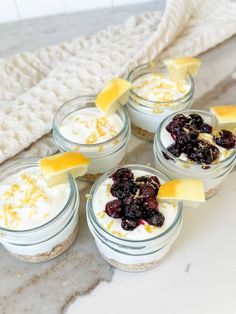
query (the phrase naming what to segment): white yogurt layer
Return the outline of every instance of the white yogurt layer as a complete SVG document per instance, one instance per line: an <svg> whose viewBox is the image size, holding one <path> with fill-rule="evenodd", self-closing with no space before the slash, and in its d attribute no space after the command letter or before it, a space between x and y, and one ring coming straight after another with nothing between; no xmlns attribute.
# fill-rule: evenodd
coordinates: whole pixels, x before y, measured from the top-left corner
<svg viewBox="0 0 236 314"><path fill-rule="evenodd" d="M63 208L68 200L70 191L69 187L69 183L65 183L57 185L51 188L49 188L44 180L38 167L33 167L22 170L15 174L0 182L0 226L8 229L21 230L28 230L42 225L53 219Z"/></svg>
<svg viewBox="0 0 236 314"><path fill-rule="evenodd" d="M122 129L124 124L121 118L117 114L113 114L105 117L100 110L94 107L89 108L84 108L68 115L60 127L60 131L63 136L69 140L81 144L94 144L106 142L116 136Z"/></svg>
<svg viewBox="0 0 236 314"><path fill-rule="evenodd" d="M189 92L190 88L190 83L184 80L176 82L171 80L167 77L160 73L148 73L138 78L134 83L135 89L134 87L134 92L139 96L147 100L158 102L169 102L177 100L185 95ZM168 104L169 107L172 104Z"/></svg>
<svg viewBox="0 0 236 314"><path fill-rule="evenodd" d="M176 217L178 211L178 207L176 203L159 202L159 208L160 212L164 215L165 219L164 224L160 227L156 227L152 226L147 223L140 225L132 231L128 231L124 230L121 226L121 219L117 218L112 218L107 215L104 210L107 202L117 199L111 195L110 190L113 181L111 178L107 178L98 188L93 198L93 202L92 204L94 212L100 224L104 228L110 233L118 237L133 240L142 240L151 238L156 236L164 232L172 224ZM133 170L135 178L141 176L151 175L153 174L142 171L137 170Z"/></svg>
<svg viewBox="0 0 236 314"><path fill-rule="evenodd" d="M192 97L190 97L182 102L179 99L186 95L191 90L191 84L187 81L180 81L176 82L172 81L167 77L160 73L148 73L136 79L133 83L136 87L134 91L138 96L144 99L138 99L134 96L130 97L129 103L127 107L131 121L134 125L151 133L155 133L159 125L167 115L172 114L174 109L176 111L180 110L179 105L181 109L185 109L189 107L191 103ZM146 104L145 100L153 102L151 106L150 103Z"/></svg>
<svg viewBox="0 0 236 314"><path fill-rule="evenodd" d="M211 134L204 133L200 133L199 136L201 139L205 140L211 144L216 146L219 150L219 156L216 162L222 161L231 155L231 154L234 150L235 149L230 149L228 150L216 144L213 140L213 135ZM164 146L166 148L172 144L176 143L175 142L171 136L171 134L165 129L164 128L161 132L161 141ZM191 161L187 158L186 154L182 153L179 157L179 159L183 161L188 161L192 163L190 164L197 164L193 161Z"/></svg>

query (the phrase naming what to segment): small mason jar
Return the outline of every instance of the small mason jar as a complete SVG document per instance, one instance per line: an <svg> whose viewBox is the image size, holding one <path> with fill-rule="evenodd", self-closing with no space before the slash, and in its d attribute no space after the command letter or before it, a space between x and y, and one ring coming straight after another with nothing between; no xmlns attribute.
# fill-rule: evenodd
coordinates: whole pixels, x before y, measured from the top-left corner
<svg viewBox="0 0 236 314"><path fill-rule="evenodd" d="M93 205L93 199L99 186L115 171L119 168L116 168L103 175L94 184L90 192L90 196L87 202L86 209L88 226L95 240L96 245L100 253L107 262L119 269L132 272L138 272L147 270L155 267L168 252L172 245L179 235L182 225L183 217L182 206L182 202L177 202L176 215L174 220L170 225L170 226L161 233L148 239L140 240L127 239L118 237L107 230L100 224L94 212ZM139 165L126 165L125 167L131 169L132 171L137 170L145 171L150 175L157 176L162 183L170 180L169 178L160 172L150 167Z"/></svg>
<svg viewBox="0 0 236 314"><path fill-rule="evenodd" d="M167 124L172 120L176 113L174 113L163 120L158 129L155 136L153 147L155 159L155 167L173 179L186 177L202 179L204 184L205 196L206 198L210 198L218 192L222 183L233 168L235 164L236 158L236 149L234 149L230 155L221 161L205 166L191 162L191 163L187 160L181 160L177 157L173 156L167 149L166 145L163 142L163 136L164 132L167 132L166 129ZM178 113L186 115L193 114L197 114L201 116L205 122L211 125L213 129L218 129L218 123L214 115L209 112L202 110L185 110Z"/></svg>
<svg viewBox="0 0 236 314"><path fill-rule="evenodd" d="M69 175L68 179L69 189L69 196L64 207L54 218L44 224L31 229L23 230L16 230L0 227L0 233L1 237L0 240L5 249L18 259L28 262L41 262L50 260L61 254L70 247L70 246L76 238L78 229L79 192L75 181L72 176ZM38 167L38 159L32 158L27 158L10 162L1 168L0 177L0 182L8 177L17 173L22 170L28 169L32 167Z"/></svg>
<svg viewBox="0 0 236 314"><path fill-rule="evenodd" d="M129 116L126 110L122 106L116 113L124 124L120 132L110 139L106 141L93 144L87 144L71 141L64 136L60 130L60 127L68 116L73 113L82 109L87 108L95 108L95 96L83 96L70 100L60 107L56 113L53 123L53 133L55 141L60 151L66 152L67 151L78 151L80 152L90 159L90 164L88 168L88 171L83 178L91 181L95 180L102 174L121 163L126 153L127 146L131 133Z"/></svg>
<svg viewBox="0 0 236 314"><path fill-rule="evenodd" d="M194 82L192 76L189 74L185 81L190 85L189 89L187 93L183 96L179 98L172 101L167 101L163 102L150 100L142 97L136 93L134 89L130 91L129 98L127 105L128 112L130 117L131 123L132 132L139 137L148 140L153 140L158 127L163 119L167 116L174 112L177 112L189 108L191 105L194 92ZM134 84L139 78L148 74L154 74L158 73L162 74L167 77L167 70L165 66L161 63L154 66L150 64L144 64L137 67L132 70L128 75L127 80Z"/></svg>

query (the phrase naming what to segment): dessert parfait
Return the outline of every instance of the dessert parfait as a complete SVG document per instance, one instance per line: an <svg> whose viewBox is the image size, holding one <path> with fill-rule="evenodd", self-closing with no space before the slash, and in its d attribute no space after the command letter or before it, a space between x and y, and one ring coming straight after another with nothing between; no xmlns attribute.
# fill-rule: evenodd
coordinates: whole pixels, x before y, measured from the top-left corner
<svg viewBox="0 0 236 314"><path fill-rule="evenodd" d="M79 195L76 183L73 176L84 173L87 169L88 161L83 155L64 156L58 155L40 160L34 159L24 159L8 163L1 169L0 178L0 223L1 243L12 255L24 261L33 262L40 262L49 260L63 253L73 242L77 235ZM68 165L73 174L67 173Z"/></svg>
<svg viewBox="0 0 236 314"><path fill-rule="evenodd" d="M165 60L163 64L152 65L146 64L139 66L129 73L128 79L133 85L129 95L128 105L127 106L130 118L131 119L132 131L135 135L148 140L153 140L155 134L159 125L164 118L172 113L189 108L191 104L194 92L194 84L192 75L196 73L200 63L199 59L189 58L179 58L175 59Z"/></svg>
<svg viewBox="0 0 236 314"><path fill-rule="evenodd" d="M181 189L179 183L173 182L172 188L163 184L170 179L160 172L150 167L138 165L129 165L122 168L114 169L105 174L94 183L87 201L87 219L90 230L94 237L97 247L104 258L112 265L120 269L130 271L143 271L155 267L167 253L180 232L183 218L182 207L182 202L179 202L178 194ZM197 196L199 201L204 201L204 194L202 185L200 183L200 194ZM194 192L199 191L199 188L194 188Z"/></svg>
<svg viewBox="0 0 236 314"><path fill-rule="evenodd" d="M104 102L103 112L100 107L96 106L94 96L87 97L80 97L72 100L64 104L56 113L53 124L53 130L55 141L61 151L78 151L82 153L90 159L90 164L88 170L84 178L93 181L103 173L107 171L121 162L126 154L126 150L130 135L130 123L128 115L125 109L118 107L114 110L107 110L112 107L110 96L108 103ZM108 96L112 93L112 91L108 91ZM121 96L116 93L115 97Z"/></svg>
<svg viewBox="0 0 236 314"><path fill-rule="evenodd" d="M155 137L154 146L155 162L156 168L164 172L172 178L192 177L201 178L204 182L206 198L213 196L219 189L220 185L225 179L228 174L233 168L235 164L236 148L235 150L236 138L234 133L228 130L222 129L215 115L207 111L193 110L186 110L177 114L173 114L165 119L160 125Z"/></svg>

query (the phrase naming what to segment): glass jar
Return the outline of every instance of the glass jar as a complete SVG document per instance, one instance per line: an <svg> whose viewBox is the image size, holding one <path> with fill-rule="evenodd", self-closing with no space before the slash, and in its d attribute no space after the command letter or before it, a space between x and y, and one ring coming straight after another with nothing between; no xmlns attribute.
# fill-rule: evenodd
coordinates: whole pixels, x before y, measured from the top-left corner
<svg viewBox="0 0 236 314"><path fill-rule="evenodd" d="M94 184L90 192L90 196L87 202L86 209L88 226L95 240L96 245L102 256L113 266L119 269L133 272L140 271L144 271L155 267L167 253L179 234L181 229L183 217L182 208L182 202L177 203L177 213L173 222L166 230L154 237L143 240L133 240L118 237L110 233L101 225L97 219L93 209L93 198L98 188L112 173L119 168L116 168L103 175ZM165 182L169 180L169 178L160 172L150 167L139 165L128 165L124 166L134 170L139 170L144 171L159 178L161 182Z"/></svg>
<svg viewBox="0 0 236 314"><path fill-rule="evenodd" d="M72 176L68 176L69 184L69 197L63 209L51 220L42 225L39 226L32 229L22 230L16 230L0 227L1 243L13 256L27 262L41 262L50 260L63 253L67 249L68 249L77 236L78 226L79 193L79 192L75 181ZM15 174L24 169L32 167L38 167L38 159L32 158L27 158L19 160L12 161L1 167L0 178L0 182L10 176Z"/></svg>
<svg viewBox="0 0 236 314"><path fill-rule="evenodd" d="M156 133L153 146L155 159L155 166L158 170L162 171L166 174L172 179L188 177L202 179L204 183L205 195L206 198L210 198L218 192L221 184L226 178L229 173L233 168L235 164L236 158L236 149L225 159L214 164L204 166L195 163L191 163L188 161L181 160L177 157L173 156L167 149L164 144L162 139L163 137L163 132L165 132L167 124L172 120L176 113L174 113L163 120L158 129ZM218 129L218 124L216 118L209 112L201 110L187 110L179 112L179 113L188 115L193 113L199 114L203 118L205 122L211 125L214 129Z"/></svg>
<svg viewBox="0 0 236 314"><path fill-rule="evenodd" d="M121 163L121 162L125 156L128 142L131 134L129 117L127 111L122 106L116 113L123 122L123 126L120 132L112 138L104 142L92 144L83 144L71 141L63 136L60 131L60 127L64 120L72 113L84 108L95 107L95 96L83 96L70 100L62 106L59 109L56 113L53 123L53 133L55 141L60 151L75 151L77 150L86 156L90 159L90 164L88 168L88 173L82 178L92 181L96 179L102 174Z"/></svg>
<svg viewBox="0 0 236 314"><path fill-rule="evenodd" d="M133 90L130 91L127 107L131 122L132 132L139 137L148 140L153 140L158 127L162 120L167 116L174 112L177 112L189 108L191 104L194 92L194 82L192 76L189 74L185 81L190 84L190 88L188 92L183 96L177 99L172 101L160 102L147 99L140 96ZM156 65L146 64L141 65L132 70L128 75L127 80L134 84L136 80L143 76L147 74L156 73L160 73L167 77L167 70L165 66L161 63Z"/></svg>

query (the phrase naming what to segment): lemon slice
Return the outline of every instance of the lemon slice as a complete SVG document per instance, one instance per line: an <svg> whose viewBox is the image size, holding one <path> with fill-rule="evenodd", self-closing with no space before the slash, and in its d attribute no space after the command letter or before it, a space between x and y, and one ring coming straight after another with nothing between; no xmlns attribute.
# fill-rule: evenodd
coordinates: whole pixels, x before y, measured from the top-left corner
<svg viewBox="0 0 236 314"><path fill-rule="evenodd" d="M60 153L55 155L43 158L39 161L39 165L43 176L49 187L52 187L58 184L66 182L68 178L68 174L71 174L74 178L79 176L83 176L87 171L89 163L89 159L83 155L77 152L66 152Z"/></svg>
<svg viewBox="0 0 236 314"><path fill-rule="evenodd" d="M230 105L226 106L214 106L210 108L211 111L215 116L220 124L236 123L236 105Z"/></svg>
<svg viewBox="0 0 236 314"><path fill-rule="evenodd" d="M183 201L188 205L196 206L195 205L194 203L200 203L205 202L205 197L204 188L202 180L189 178L187 179L178 179L167 182L161 185L158 192L157 198L160 200L176 200Z"/></svg>
<svg viewBox="0 0 236 314"><path fill-rule="evenodd" d="M103 88L97 96L95 102L96 106L106 115L110 115L116 112L119 108L120 104L124 105L128 100L129 92L129 91L132 87L132 84L126 80L119 78L114 78Z"/></svg>
<svg viewBox="0 0 236 314"><path fill-rule="evenodd" d="M188 74L195 75L198 73L199 68L201 64L201 62L199 59L191 57L182 57L184 58L179 58L167 59L163 61L166 66L168 70L169 76L171 80L176 81L184 80L187 76Z"/></svg>

